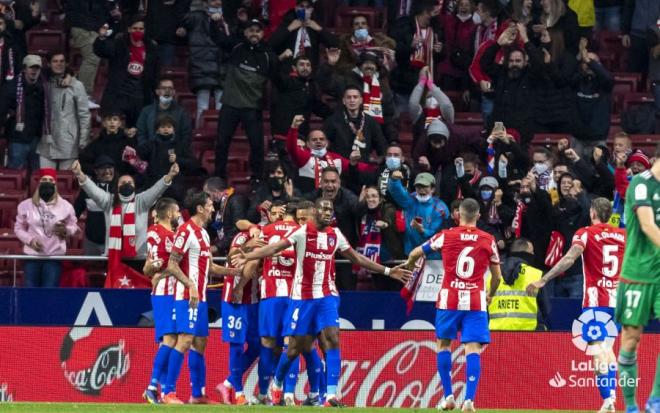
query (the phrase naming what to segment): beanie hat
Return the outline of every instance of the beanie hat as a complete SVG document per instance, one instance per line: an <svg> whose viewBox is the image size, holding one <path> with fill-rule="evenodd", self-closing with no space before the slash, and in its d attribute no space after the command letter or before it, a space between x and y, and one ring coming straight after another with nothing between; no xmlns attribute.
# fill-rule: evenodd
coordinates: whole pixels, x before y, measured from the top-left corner
<svg viewBox="0 0 660 413"><path fill-rule="evenodd" d="M629 156L627 161L628 165L633 162L638 162L642 164L645 168L645 169L649 169L650 167L650 162L648 157L644 152L640 150L636 150Z"/></svg>
<svg viewBox="0 0 660 413"><path fill-rule="evenodd" d="M444 122L438 119L434 119L429 125L427 129L427 137L430 137L432 135L441 135L448 139L450 134L448 128Z"/></svg>

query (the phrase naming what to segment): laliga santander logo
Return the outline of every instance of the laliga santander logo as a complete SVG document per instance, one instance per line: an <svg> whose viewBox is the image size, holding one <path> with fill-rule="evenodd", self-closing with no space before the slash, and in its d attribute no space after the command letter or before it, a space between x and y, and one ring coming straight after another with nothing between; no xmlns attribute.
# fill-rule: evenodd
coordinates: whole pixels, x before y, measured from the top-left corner
<svg viewBox="0 0 660 413"><path fill-rule="evenodd" d="M618 334L618 330L610 314L602 311L591 309L583 313L580 317L573 321L572 328L573 344L582 351L591 356L600 354L606 349L613 347L615 339Z"/></svg>

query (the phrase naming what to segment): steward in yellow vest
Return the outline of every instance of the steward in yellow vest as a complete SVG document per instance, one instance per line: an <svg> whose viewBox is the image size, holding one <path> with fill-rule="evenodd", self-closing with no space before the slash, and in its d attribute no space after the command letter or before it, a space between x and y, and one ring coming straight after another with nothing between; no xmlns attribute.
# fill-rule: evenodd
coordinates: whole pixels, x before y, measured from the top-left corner
<svg viewBox="0 0 660 413"><path fill-rule="evenodd" d="M488 308L490 321L489 328L493 331L534 331L537 327L538 307L536 294L531 295L526 292L526 287L529 283L539 280L543 275L542 271L528 264L533 260L533 254L528 251L533 250L531 242L521 238L512 243L510 256L506 258L502 264L502 272L503 280L500 284ZM487 280L487 290L490 284L490 276Z"/></svg>

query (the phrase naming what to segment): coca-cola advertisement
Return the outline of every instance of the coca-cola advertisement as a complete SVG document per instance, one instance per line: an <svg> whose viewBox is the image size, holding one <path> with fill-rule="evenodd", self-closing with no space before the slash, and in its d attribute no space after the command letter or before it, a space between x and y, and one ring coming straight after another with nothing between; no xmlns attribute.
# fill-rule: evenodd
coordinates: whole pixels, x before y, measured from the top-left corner
<svg viewBox="0 0 660 413"><path fill-rule="evenodd" d="M153 358L157 348L151 328L80 327L66 328L0 327L0 401L105 402L141 403L141 394L149 382ZM481 361L482 371L475 405L481 408L576 409L597 409L601 402L595 382L593 359L575 346L571 333L508 333L494 332L492 336L492 343L484 348ZM351 406L406 407L429 408L438 406L443 391L436 371L435 338L432 331L341 331L342 373L340 384L340 396L343 402ZM217 398L212 389L228 375L227 345L221 342L220 330L212 328L206 353L207 367L207 391L212 398ZM640 404L644 402L652 386L657 350L660 346L660 334L645 335L638 351ZM465 360L462 346L456 345L453 350L453 393L460 402L465 390ZM185 401L190 395L188 371L184 367L177 388L177 395ZM246 373L246 392L256 393L256 365ZM302 368L296 396L303 401L307 377ZM622 408L622 398L619 390L618 402Z"/></svg>

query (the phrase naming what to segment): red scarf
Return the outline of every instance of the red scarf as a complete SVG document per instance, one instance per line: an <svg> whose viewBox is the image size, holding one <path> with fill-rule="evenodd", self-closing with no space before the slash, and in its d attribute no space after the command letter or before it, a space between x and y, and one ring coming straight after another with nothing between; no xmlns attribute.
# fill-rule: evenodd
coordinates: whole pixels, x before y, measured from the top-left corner
<svg viewBox="0 0 660 413"><path fill-rule="evenodd" d="M470 181L469 182L472 187L478 183L481 176L481 171L477 169L475 169L475 171L474 175ZM461 190L460 185L458 185L456 199L461 200L464 198Z"/></svg>
<svg viewBox="0 0 660 413"><path fill-rule="evenodd" d="M314 159L315 164L314 167L314 173L315 189L319 189L322 172L324 168L321 164L321 161L324 160L327 162L327 166L335 166L333 157L330 152L326 151L326 155L322 158L312 156Z"/></svg>
<svg viewBox="0 0 660 413"><path fill-rule="evenodd" d="M24 121L25 111L25 83L24 74L20 74L17 81L16 100L16 116L15 121L16 123L15 130L19 132L23 132L25 125ZM51 131L50 127L51 119L50 92L50 86L48 81L42 76L36 81L41 83L43 88L44 100L43 104L44 106L44 118L42 124L43 135L50 135Z"/></svg>
<svg viewBox="0 0 660 413"><path fill-rule="evenodd" d="M382 95L378 78L378 76L369 76L363 75L358 69L358 73L361 75L363 82L363 91L362 95L363 99L363 112L371 116L380 124L384 123L382 108Z"/></svg>
<svg viewBox="0 0 660 413"><path fill-rule="evenodd" d="M5 77L6 80L12 80L14 77L14 62L13 49L7 45L6 41L0 44L0 76L2 73L3 58L5 51L5 47L7 50L8 58L8 62L7 73Z"/></svg>
<svg viewBox="0 0 660 413"><path fill-rule="evenodd" d="M130 51L129 62L127 69L129 74L133 76L138 77L142 75L144 71L144 67L146 55L146 49L145 45L139 46L130 45L129 48Z"/></svg>
<svg viewBox="0 0 660 413"><path fill-rule="evenodd" d="M423 257L418 259L414 268L411 280L401 289L400 294L406 303L406 315L410 315L414 305L415 297L419 288L421 284L422 275L424 271L425 262L425 258Z"/></svg>
<svg viewBox="0 0 660 413"><path fill-rule="evenodd" d="M429 128L428 127L432 122L432 121L437 119L442 120L442 115L439 106L433 107L426 106L423 108L423 112L425 117L425 128Z"/></svg>
<svg viewBox="0 0 660 413"><path fill-rule="evenodd" d="M545 266L552 267L559 262L563 256L565 241L564 236L560 232L556 231L551 231L550 241L548 247L546 251Z"/></svg>
<svg viewBox="0 0 660 413"><path fill-rule="evenodd" d="M417 68L421 68L428 65L431 70L433 74L433 62L432 55L433 51L434 35L432 28L430 25L426 28L426 34L422 36L422 29L419 25L417 19L415 19L416 29L415 38L420 39L422 43L421 46L413 50L410 57L411 66Z"/></svg>
<svg viewBox="0 0 660 413"><path fill-rule="evenodd" d="M515 214L513 219L511 227L514 231L516 238L520 238L521 234L522 226L522 222L523 216L528 206L522 201L518 201L516 208Z"/></svg>
<svg viewBox="0 0 660 413"><path fill-rule="evenodd" d="M362 218L360 224L360 229L357 252L363 255L372 261L379 263L381 262L381 255L382 235L380 229L376 227L376 221L381 220L381 212L379 207L373 214L367 212ZM353 273L369 273L361 267L354 264L353 269Z"/></svg>
<svg viewBox="0 0 660 413"><path fill-rule="evenodd" d="M135 201L132 201L127 204L125 213L122 220L122 210L121 203L113 208L111 216L108 244L108 261L107 274L105 282L105 288L151 288L151 282L149 279L122 262L122 258L131 258L136 256L135 211Z"/></svg>

